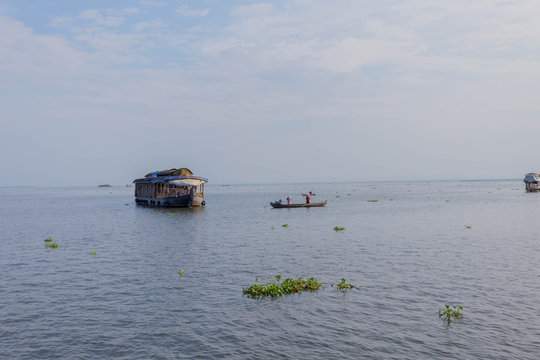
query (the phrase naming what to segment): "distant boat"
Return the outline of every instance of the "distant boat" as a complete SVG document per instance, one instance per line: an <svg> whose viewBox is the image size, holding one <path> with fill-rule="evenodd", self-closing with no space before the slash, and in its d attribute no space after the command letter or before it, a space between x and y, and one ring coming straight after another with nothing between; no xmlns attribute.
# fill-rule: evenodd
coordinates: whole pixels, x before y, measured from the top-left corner
<svg viewBox="0 0 540 360"><path fill-rule="evenodd" d="M326 205L328 201L324 200L326 201L315 203L300 203L290 204L275 202L271 202L270 205L274 208L295 208L316 207L321 207Z"/></svg>
<svg viewBox="0 0 540 360"><path fill-rule="evenodd" d="M103 185L98 185L98 187L112 187L112 185L108 184L101 184Z"/></svg>
<svg viewBox="0 0 540 360"><path fill-rule="evenodd" d="M529 192L533 192L540 191L539 182L540 184L540 172L532 172L526 174L523 180L526 186L526 191Z"/></svg>
<svg viewBox="0 0 540 360"><path fill-rule="evenodd" d="M202 177L194 176L192 172L186 168L174 169L156 171L146 174L144 178L140 178L133 181L135 184L135 200L138 205L142 205L164 207L188 207L205 205L204 196L204 187L208 180Z"/></svg>

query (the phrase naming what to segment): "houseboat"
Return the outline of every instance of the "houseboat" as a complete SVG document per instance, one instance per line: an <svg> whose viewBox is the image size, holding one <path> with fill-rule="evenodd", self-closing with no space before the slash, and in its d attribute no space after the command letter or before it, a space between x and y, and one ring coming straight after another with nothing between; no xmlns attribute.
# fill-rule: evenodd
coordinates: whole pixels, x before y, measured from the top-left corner
<svg viewBox="0 0 540 360"><path fill-rule="evenodd" d="M532 172L526 174L523 180L526 186L526 191L529 192L533 192L540 191L539 182L540 184L540 172Z"/></svg>
<svg viewBox="0 0 540 360"><path fill-rule="evenodd" d="M135 202L140 205L164 207L181 207L204 206L204 188L208 179L202 177L194 176L192 172L186 168L172 169L156 171L146 174L144 178L140 178L133 181L135 185Z"/></svg>

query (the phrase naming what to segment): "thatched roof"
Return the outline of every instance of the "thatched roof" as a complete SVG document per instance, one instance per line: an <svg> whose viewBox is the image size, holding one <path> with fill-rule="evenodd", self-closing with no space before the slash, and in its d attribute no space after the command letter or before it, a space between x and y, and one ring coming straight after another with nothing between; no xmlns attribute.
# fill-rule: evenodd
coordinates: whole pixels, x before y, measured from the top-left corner
<svg viewBox="0 0 540 360"><path fill-rule="evenodd" d="M173 168L171 169L156 171L151 172L145 175L146 178L153 177L159 177L178 176L193 176L193 173L187 168L183 168L175 169L177 168Z"/></svg>

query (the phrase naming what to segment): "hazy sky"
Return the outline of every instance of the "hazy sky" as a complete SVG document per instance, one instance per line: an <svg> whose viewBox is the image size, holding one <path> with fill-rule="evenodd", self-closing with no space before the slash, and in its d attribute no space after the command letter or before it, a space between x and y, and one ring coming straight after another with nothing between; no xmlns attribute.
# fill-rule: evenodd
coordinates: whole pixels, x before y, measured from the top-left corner
<svg viewBox="0 0 540 360"><path fill-rule="evenodd" d="M152 170L185 166L216 183L438 179L520 178L527 171L540 170L539 143L540 121L540 3L536 0L503 0L499 1L371 0L208 1L152 0L0 0L0 185L63 185L126 184Z"/></svg>

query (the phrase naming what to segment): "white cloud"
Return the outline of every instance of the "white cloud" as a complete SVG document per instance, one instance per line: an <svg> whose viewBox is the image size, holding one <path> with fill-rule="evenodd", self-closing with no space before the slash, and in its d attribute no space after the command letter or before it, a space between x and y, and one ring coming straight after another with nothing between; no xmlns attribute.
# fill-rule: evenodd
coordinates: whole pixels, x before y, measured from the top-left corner
<svg viewBox="0 0 540 360"><path fill-rule="evenodd" d="M163 1L149 0L141 0L140 2L142 5L156 7L161 7L167 5L167 3Z"/></svg>
<svg viewBox="0 0 540 360"><path fill-rule="evenodd" d="M180 16L189 17L204 17L208 15L210 11L210 9L194 9L188 6L181 6L175 10L176 14Z"/></svg>
<svg viewBox="0 0 540 360"><path fill-rule="evenodd" d="M255 3L250 5L240 6L236 7L233 12L234 15L244 17L259 16L270 13L275 7L270 3Z"/></svg>

